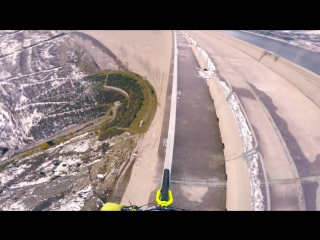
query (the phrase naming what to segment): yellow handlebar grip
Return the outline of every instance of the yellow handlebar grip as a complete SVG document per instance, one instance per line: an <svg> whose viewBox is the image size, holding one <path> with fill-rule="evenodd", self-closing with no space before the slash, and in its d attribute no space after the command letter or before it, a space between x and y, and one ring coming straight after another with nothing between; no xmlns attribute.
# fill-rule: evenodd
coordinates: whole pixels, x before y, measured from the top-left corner
<svg viewBox="0 0 320 240"><path fill-rule="evenodd" d="M122 204L118 204L110 202L107 202L106 205L105 203L101 209L101 211L121 211L121 208L126 205Z"/></svg>
<svg viewBox="0 0 320 240"><path fill-rule="evenodd" d="M168 194L169 200L167 201L161 201L161 190L159 190L161 189L157 190L156 197L156 202L162 207L167 207L173 203L173 196L171 190L168 190Z"/></svg>

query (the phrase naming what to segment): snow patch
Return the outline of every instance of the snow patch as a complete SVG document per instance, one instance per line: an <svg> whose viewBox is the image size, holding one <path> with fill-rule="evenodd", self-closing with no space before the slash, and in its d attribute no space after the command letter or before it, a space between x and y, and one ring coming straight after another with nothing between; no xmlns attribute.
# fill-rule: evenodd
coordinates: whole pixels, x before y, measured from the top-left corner
<svg viewBox="0 0 320 240"><path fill-rule="evenodd" d="M257 211L263 211L264 209L263 201L264 201L263 195L260 187L261 183L258 177L259 175L258 155L259 154L254 154L254 155L247 158L247 162L249 167L249 174L251 178L250 184L251 188L251 195L253 199L252 203L251 204L251 208Z"/></svg>
<svg viewBox="0 0 320 240"><path fill-rule="evenodd" d="M21 112L21 118L20 123L21 121L21 128L25 131L23 132L28 133L32 126L38 122L44 114L37 111L37 109L36 109L32 112L25 113Z"/></svg>
<svg viewBox="0 0 320 240"><path fill-rule="evenodd" d="M3 80L10 78L12 75L8 72L4 70L0 71L0 81Z"/></svg>
<svg viewBox="0 0 320 240"><path fill-rule="evenodd" d="M28 186L42 183L46 182L50 180L50 177L43 177L36 180L32 181L21 182L17 184L12 185L8 188L12 189Z"/></svg>
<svg viewBox="0 0 320 240"><path fill-rule="evenodd" d="M91 141L89 138L88 140L84 140L80 141L72 142L68 144L59 152L61 153L65 153L73 151L76 152L84 152L88 150L90 146L91 145L89 145ZM75 138L71 140L75 141L74 140Z"/></svg>
<svg viewBox="0 0 320 240"><path fill-rule="evenodd" d="M76 152L84 152L88 150L89 148L88 142L86 142L82 143L78 144L78 146L73 150Z"/></svg>
<svg viewBox="0 0 320 240"><path fill-rule="evenodd" d="M56 209L58 210L63 211L78 211L83 207L85 200L93 195L92 188L92 186L90 185L85 188L75 193L76 194L72 196L68 196L61 201L60 205L60 209Z"/></svg>
<svg viewBox="0 0 320 240"><path fill-rule="evenodd" d="M25 97L24 94L21 94L20 97L20 102L24 103L28 101L28 98Z"/></svg>
<svg viewBox="0 0 320 240"><path fill-rule="evenodd" d="M4 186L4 184L17 177L23 172L26 170L24 168L14 167L15 168L11 168L3 170L0 174L0 186Z"/></svg>
<svg viewBox="0 0 320 240"><path fill-rule="evenodd" d="M6 206L2 209L5 211L25 211L25 205L20 201L22 200L20 200L16 202L12 204L11 204L10 203L11 201L6 205L10 205L10 206Z"/></svg>
<svg viewBox="0 0 320 240"><path fill-rule="evenodd" d="M36 169L36 171L41 171L39 170L44 169L53 163L50 161L43 163L41 166Z"/></svg>
<svg viewBox="0 0 320 240"><path fill-rule="evenodd" d="M107 140L110 140L108 141L110 145L110 147L121 141L126 140L128 136L129 138L130 134L129 132L124 132L123 134L116 136L113 137Z"/></svg>

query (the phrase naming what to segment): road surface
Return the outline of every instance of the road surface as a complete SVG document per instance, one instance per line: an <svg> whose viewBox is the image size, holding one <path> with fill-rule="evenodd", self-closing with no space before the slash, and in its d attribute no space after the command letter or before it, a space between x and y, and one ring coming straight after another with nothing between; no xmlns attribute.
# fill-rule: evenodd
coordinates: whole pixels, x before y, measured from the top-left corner
<svg viewBox="0 0 320 240"><path fill-rule="evenodd" d="M197 67L199 68L198 62L186 40L178 31L177 34L178 58L178 92L175 135L172 164L171 183L170 187L174 195L174 202L171 206L193 210L226 210L226 177L222 142L217 118L211 96L205 80L199 77Z"/></svg>

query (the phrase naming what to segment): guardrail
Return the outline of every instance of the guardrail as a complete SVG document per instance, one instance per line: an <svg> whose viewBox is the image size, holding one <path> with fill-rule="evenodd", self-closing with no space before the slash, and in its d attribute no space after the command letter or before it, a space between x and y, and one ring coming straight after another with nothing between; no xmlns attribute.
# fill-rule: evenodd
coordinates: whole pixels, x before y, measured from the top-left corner
<svg viewBox="0 0 320 240"><path fill-rule="evenodd" d="M253 141L254 144L252 148L243 152L243 157L247 162L249 168L250 159L249 158L255 156L253 155L258 155L258 159L260 163L266 188L266 210L270 212L270 195L269 190L268 181L261 153L256 150L258 146L258 142L255 135L250 122L248 118L241 102L235 92L232 91L232 87L228 81L222 73L218 67L217 68L219 72L223 77L225 82L228 86L230 90L229 94L226 97L225 102L226 100L229 104L229 99L230 101L232 94L237 101L241 110L241 112L245 118L248 127L249 127ZM256 191L255 187L251 186L251 188L253 192L252 196L256 196ZM253 186L254 180L252 174L250 174L251 183ZM253 205L253 210L256 210L254 203ZM233 108L229 105L230 106L232 111L234 112ZM245 138L241 137L243 142ZM255 200L253 197L252 201L255 202Z"/></svg>
<svg viewBox="0 0 320 240"><path fill-rule="evenodd" d="M252 210L257 210L255 204L255 203L260 201L254 197L260 194L256 194L257 189L254 185L255 181L258 176L254 176L250 171L250 166L254 160L253 158L256 156L258 160L258 163L261 167L263 175L265 185L265 189L266 193L265 199L266 211L270 211L271 207L269 187L268 180L265 169L262 154L256 150L258 146L258 142L253 130L250 122L240 101L237 95L233 91L232 87L226 78L217 66L215 66L223 78L222 80L217 76L216 80L218 81L218 85L221 91L225 93L225 100L228 104L236 119L236 114L233 108L230 103L232 96L234 96L234 98L237 102L239 106L240 110L244 117L247 125L251 133L253 140L253 147L250 149L246 149L243 136L241 135L242 142L244 150L242 154L242 158L247 162L250 178L251 192ZM196 47L200 48L200 52L204 51L199 45L188 33L184 33L191 39L191 44L196 46ZM220 82L224 82L228 86L229 90L230 90L228 94L223 91L223 88ZM208 65L208 60L210 60L209 53L206 60L206 65ZM237 122L239 132L241 132L240 126L238 124L238 120Z"/></svg>

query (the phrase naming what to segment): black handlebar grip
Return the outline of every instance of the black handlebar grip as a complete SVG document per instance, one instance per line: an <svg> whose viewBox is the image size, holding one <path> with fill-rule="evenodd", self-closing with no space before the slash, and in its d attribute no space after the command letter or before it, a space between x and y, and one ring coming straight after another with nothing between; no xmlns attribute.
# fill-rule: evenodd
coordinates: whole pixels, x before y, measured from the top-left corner
<svg viewBox="0 0 320 240"><path fill-rule="evenodd" d="M131 211L133 210L126 208L128 207L123 207L122 206L121 211Z"/></svg>
<svg viewBox="0 0 320 240"><path fill-rule="evenodd" d="M169 199L168 193L169 189L169 182L170 170L168 169L164 169L163 180L162 179L161 195L161 200L164 201L168 201Z"/></svg>

